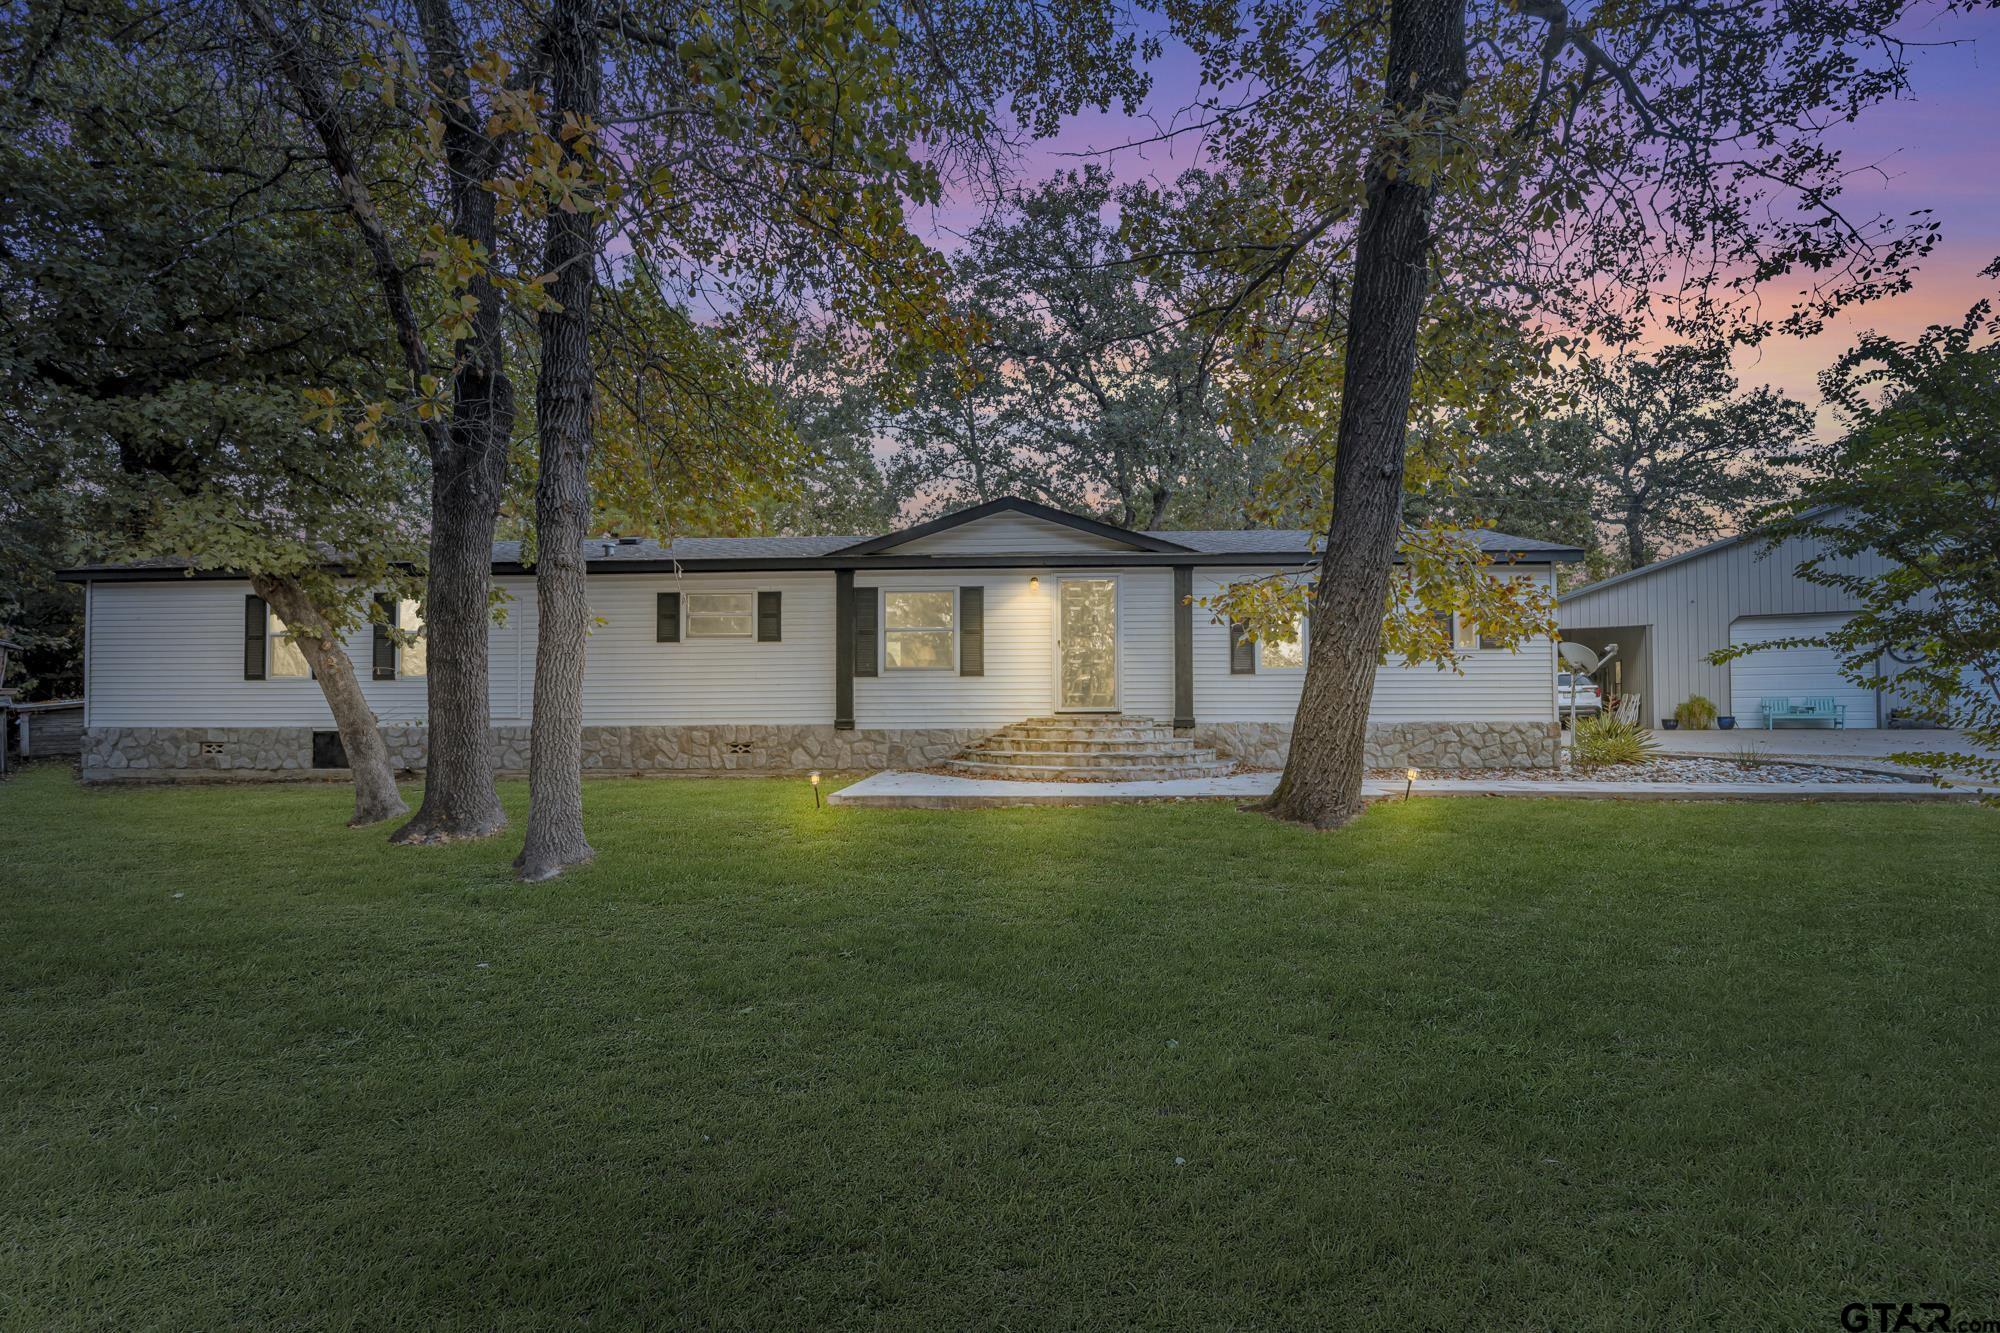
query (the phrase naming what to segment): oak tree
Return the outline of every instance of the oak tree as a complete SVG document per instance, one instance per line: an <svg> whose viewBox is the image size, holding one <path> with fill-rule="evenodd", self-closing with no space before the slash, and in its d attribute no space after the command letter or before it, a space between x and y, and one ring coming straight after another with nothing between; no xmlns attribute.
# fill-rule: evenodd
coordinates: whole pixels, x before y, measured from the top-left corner
<svg viewBox="0 0 2000 1333"><path fill-rule="evenodd" d="M410 564L421 552L411 502L421 483L407 437L385 421L326 419L311 397L336 391L375 397L391 348L343 278L358 257L352 239L320 203L292 156L272 146L272 109L233 86L208 32L179 14L136 15L121 4L9 11L0 171L10 183L0 210L0 277L11 311L3 357L6 409L21 451L51 494L60 497L74 557L163 560L187 569L245 575L310 667L338 727L356 783L355 823L373 823L405 812L379 730L342 640L349 631L388 617L376 600L383 591L415 595Z"/></svg>
<svg viewBox="0 0 2000 1333"><path fill-rule="evenodd" d="M1906 287L1910 267L1933 243L1929 219L1857 221L1842 211L1843 161L1826 132L1907 86L1908 62L1896 25L1914 6L1905 0L1825 0L1780 6L1693 6L1666 0L1580 7L1557 0L1272 0L1243 9L1213 0L1163 0L1175 30L1199 55L1208 96L1188 122L1232 175L1257 185L1256 204L1211 243L1233 255L1242 276L1235 296L1211 314L1237 328L1250 402L1293 419L1308 445L1290 472L1324 498L1324 543L1312 592L1311 651L1286 770L1267 809L1277 816L1328 828L1359 813L1367 714L1388 615L1403 603L1394 570L1407 538L1403 502L1414 429L1425 471L1444 476L1470 441L1519 423L1497 365L1541 366L1578 339L1618 348L1643 335L1724 346L1817 329L1832 310ZM1759 303L1787 281L1803 288L1774 314Z"/></svg>

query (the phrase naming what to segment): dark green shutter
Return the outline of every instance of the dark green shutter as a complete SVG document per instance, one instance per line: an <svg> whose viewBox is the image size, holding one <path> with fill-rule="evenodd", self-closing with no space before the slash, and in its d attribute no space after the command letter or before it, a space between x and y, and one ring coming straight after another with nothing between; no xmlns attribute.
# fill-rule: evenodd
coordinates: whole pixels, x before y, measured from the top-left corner
<svg viewBox="0 0 2000 1333"><path fill-rule="evenodd" d="M781 642L781 613L782 595L779 590L757 592L757 642Z"/></svg>
<svg viewBox="0 0 2000 1333"><path fill-rule="evenodd" d="M246 596L245 610L243 678L247 680L262 680L266 678L266 633L268 610L265 600L254 594Z"/></svg>
<svg viewBox="0 0 2000 1333"><path fill-rule="evenodd" d="M667 643L679 642L681 638L680 592L662 592L656 596L656 642Z"/></svg>
<svg viewBox="0 0 2000 1333"><path fill-rule="evenodd" d="M1193 640L1193 567L1181 565L1173 568L1174 680L1173 726L1181 731L1195 726L1194 705Z"/></svg>
<svg viewBox="0 0 2000 1333"><path fill-rule="evenodd" d="M1230 637L1230 674L1256 674L1255 642L1249 637L1247 625L1234 620L1229 625Z"/></svg>
<svg viewBox="0 0 2000 1333"><path fill-rule="evenodd" d="M871 588L856 588L852 631L854 675L858 677L875 677L879 674L878 623L879 590Z"/></svg>
<svg viewBox="0 0 2000 1333"><path fill-rule="evenodd" d="M960 647L959 674L963 676L984 676L984 587L962 587L959 592Z"/></svg>
<svg viewBox="0 0 2000 1333"><path fill-rule="evenodd" d="M853 730L855 725L853 634L853 608L856 598L854 572L850 569L835 570L835 615L834 656L835 692L834 728L838 730Z"/></svg>
<svg viewBox="0 0 2000 1333"><path fill-rule="evenodd" d="M389 631L389 624L396 616L398 604L394 598L382 596L376 599L380 619L373 624L372 653L372 673L375 681L396 680L397 670L396 644Z"/></svg>

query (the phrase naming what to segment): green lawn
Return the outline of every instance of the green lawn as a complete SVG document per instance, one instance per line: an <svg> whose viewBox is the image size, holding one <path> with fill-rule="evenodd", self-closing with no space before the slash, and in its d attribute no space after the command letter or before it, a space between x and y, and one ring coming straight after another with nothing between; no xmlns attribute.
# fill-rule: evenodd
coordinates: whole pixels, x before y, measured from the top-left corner
<svg viewBox="0 0 2000 1333"><path fill-rule="evenodd" d="M85 791L46 768L0 789L0 1318L19 1326L893 1326L1834 1328L1847 1301L1949 1299L1961 1315L2000 1314L2000 816L1983 809L1424 800L1378 808L1347 832L1315 836L1217 805L965 813L815 810L803 782L602 782L586 788L599 864L550 885L517 888L506 869L517 842L419 851L340 826L349 797L338 787Z"/></svg>

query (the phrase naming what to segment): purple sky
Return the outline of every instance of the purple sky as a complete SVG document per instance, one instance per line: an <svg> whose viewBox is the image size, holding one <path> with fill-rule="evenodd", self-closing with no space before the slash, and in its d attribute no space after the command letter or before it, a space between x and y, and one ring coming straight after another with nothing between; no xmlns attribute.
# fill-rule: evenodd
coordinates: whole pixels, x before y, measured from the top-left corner
<svg viewBox="0 0 2000 1333"><path fill-rule="evenodd" d="M1996 291L1977 274L2000 253L2000 11L1967 14L1923 13L1903 33L1910 41L1959 43L1913 50L1912 97L1879 106L1835 137L1851 168L1874 164L1881 171L1856 174L1849 185L1849 211L1862 217L1931 208L1942 227L1942 244L1923 265L1911 293L1850 311L1813 340L1778 338L1738 360L1745 384L1770 383L1818 408L1817 375L1865 329L1910 336L1932 322L1956 322L1976 298ZM1057 139L1037 145L1018 166L1021 181L1033 181L1082 161L1088 155L1155 132L1150 121L1116 115L1089 114L1072 123ZM1166 122L1196 94L1198 73L1186 51L1172 45L1153 69L1154 85L1147 112ZM1123 151L1108 158L1119 178L1171 178L1197 162L1197 146L1190 136L1173 146ZM925 229L945 248L977 220L977 209L968 204L938 209Z"/></svg>

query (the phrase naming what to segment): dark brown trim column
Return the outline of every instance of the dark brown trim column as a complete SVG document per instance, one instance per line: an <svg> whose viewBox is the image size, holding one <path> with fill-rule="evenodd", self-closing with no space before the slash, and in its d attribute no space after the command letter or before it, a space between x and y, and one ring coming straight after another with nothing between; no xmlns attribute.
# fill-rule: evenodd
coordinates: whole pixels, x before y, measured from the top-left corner
<svg viewBox="0 0 2000 1333"><path fill-rule="evenodd" d="M1193 566L1177 565L1173 567L1174 607L1174 661L1173 726L1177 729L1192 728L1195 724L1194 707L1192 607Z"/></svg>
<svg viewBox="0 0 2000 1333"><path fill-rule="evenodd" d="M838 731L855 729L854 682L854 622L855 574L853 568L835 570L836 587L835 678L835 715L833 725Z"/></svg>

